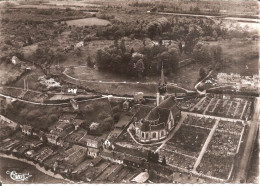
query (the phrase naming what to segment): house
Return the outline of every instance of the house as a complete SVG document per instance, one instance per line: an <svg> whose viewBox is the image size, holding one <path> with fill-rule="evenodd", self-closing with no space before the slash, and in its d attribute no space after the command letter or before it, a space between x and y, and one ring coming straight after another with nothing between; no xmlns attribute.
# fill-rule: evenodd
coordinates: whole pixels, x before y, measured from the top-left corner
<svg viewBox="0 0 260 186"><path fill-rule="evenodd" d="M103 144L103 145L105 149L110 149L108 148L114 149L115 148L113 144L115 140L117 137L118 136L112 135L108 136L108 137Z"/></svg>
<svg viewBox="0 0 260 186"><path fill-rule="evenodd" d="M143 166L144 162L144 161L143 159L132 156L125 156L123 160L123 163L128 166L135 167L139 168Z"/></svg>
<svg viewBox="0 0 260 186"><path fill-rule="evenodd" d="M64 139L75 130L75 126L66 121L62 120L62 122L60 119L54 128L54 129L51 129L49 133L46 136L49 143L63 147L65 142Z"/></svg>
<svg viewBox="0 0 260 186"><path fill-rule="evenodd" d="M140 53L136 52L132 53L132 55L133 59L134 57L138 57L143 58L144 55Z"/></svg>
<svg viewBox="0 0 260 186"><path fill-rule="evenodd" d="M89 166L94 167L97 165L102 161L102 157L100 156L99 156L95 158L90 162Z"/></svg>
<svg viewBox="0 0 260 186"><path fill-rule="evenodd" d="M151 41L153 46L158 46L159 44L159 42L153 41Z"/></svg>
<svg viewBox="0 0 260 186"><path fill-rule="evenodd" d="M15 56L13 56L11 60L12 64L16 65L20 63L19 59Z"/></svg>
<svg viewBox="0 0 260 186"><path fill-rule="evenodd" d="M12 129L13 130L14 130L18 129L19 125L15 122L7 118L2 115L0 115L0 124L2 124L6 125Z"/></svg>
<svg viewBox="0 0 260 186"><path fill-rule="evenodd" d="M65 132L69 133L73 131L75 129L74 125L71 124L63 121L62 122L60 121L58 122L61 123L56 126L56 131L58 131L60 133Z"/></svg>
<svg viewBox="0 0 260 186"><path fill-rule="evenodd" d="M80 41L82 42L79 42L74 45L74 49L76 49L84 46L84 41Z"/></svg>
<svg viewBox="0 0 260 186"><path fill-rule="evenodd" d="M75 88L68 88L67 92L68 90L68 93L74 94L77 94L77 90L79 89Z"/></svg>
<svg viewBox="0 0 260 186"><path fill-rule="evenodd" d="M70 149L66 150L65 153L67 155L64 159L64 160L66 164L71 164L69 165L75 166L79 165L83 160L84 162L84 160L86 156L86 154L88 150L86 147L84 147L77 145L73 145Z"/></svg>
<svg viewBox="0 0 260 186"><path fill-rule="evenodd" d="M128 111L129 109L129 101L125 100L123 103L123 111Z"/></svg>
<svg viewBox="0 0 260 186"><path fill-rule="evenodd" d="M93 137L89 135L88 136L87 140L86 138L87 146L87 147L98 148L100 148L102 146L101 141L100 141L94 137Z"/></svg>
<svg viewBox="0 0 260 186"><path fill-rule="evenodd" d="M142 92L139 92L135 93L134 97L134 101L137 103L141 102L143 99L143 97L144 93Z"/></svg>
<svg viewBox="0 0 260 186"><path fill-rule="evenodd" d="M167 46L171 45L174 41L172 40L162 40L162 44L163 46Z"/></svg>
<svg viewBox="0 0 260 186"><path fill-rule="evenodd" d="M42 141L34 141L29 145L30 149L34 149L32 150L38 149L43 145Z"/></svg>
<svg viewBox="0 0 260 186"><path fill-rule="evenodd" d="M22 132L23 133L26 135L32 135L32 130L33 132L32 127L32 126L27 125L23 125L21 126Z"/></svg>
<svg viewBox="0 0 260 186"><path fill-rule="evenodd" d="M95 158L99 155L100 149L91 147L88 147L87 155L92 158Z"/></svg>
<svg viewBox="0 0 260 186"><path fill-rule="evenodd" d="M107 151L103 151L101 154L101 156L103 159L108 160L114 163L121 164L123 164L123 156L121 156L115 153L116 152Z"/></svg>

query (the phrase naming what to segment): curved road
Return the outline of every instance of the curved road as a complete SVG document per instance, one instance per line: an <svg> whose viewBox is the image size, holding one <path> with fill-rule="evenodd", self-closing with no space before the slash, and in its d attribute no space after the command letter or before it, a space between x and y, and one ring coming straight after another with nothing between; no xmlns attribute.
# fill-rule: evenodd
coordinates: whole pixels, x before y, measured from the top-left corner
<svg viewBox="0 0 260 186"><path fill-rule="evenodd" d="M201 95L205 95L206 94L206 90L200 91L198 90L198 86L212 74L214 70L212 70L208 73L209 74L194 86L196 87L194 87L198 94L199 93Z"/></svg>
<svg viewBox="0 0 260 186"><path fill-rule="evenodd" d="M136 82L128 82L124 81L120 82L112 81L103 81L99 80L101 81L89 80L83 80L75 78L71 76L66 73L68 69L69 68L65 68L65 69L62 74L66 76L68 78L78 81L84 82L97 83L97 82L103 84L112 84L116 83L125 84L142 84L146 85L153 84L158 84L155 82L146 83ZM172 86L183 90L187 92L193 92L193 91L186 89L182 87L180 87L177 85L173 83L169 83L168 86ZM75 66L77 67L72 67L74 68L85 67L87 66Z"/></svg>

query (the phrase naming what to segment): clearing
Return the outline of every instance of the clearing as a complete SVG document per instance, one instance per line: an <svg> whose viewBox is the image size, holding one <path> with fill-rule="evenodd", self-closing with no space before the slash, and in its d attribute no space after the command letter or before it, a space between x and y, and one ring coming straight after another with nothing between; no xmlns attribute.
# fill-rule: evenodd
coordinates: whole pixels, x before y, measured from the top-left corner
<svg viewBox="0 0 260 186"><path fill-rule="evenodd" d="M92 25L104 26L110 24L110 22L106 20L97 18L95 17L91 18L89 18L79 19L66 21L68 25L74 26L73 25L81 27L79 26L94 26Z"/></svg>

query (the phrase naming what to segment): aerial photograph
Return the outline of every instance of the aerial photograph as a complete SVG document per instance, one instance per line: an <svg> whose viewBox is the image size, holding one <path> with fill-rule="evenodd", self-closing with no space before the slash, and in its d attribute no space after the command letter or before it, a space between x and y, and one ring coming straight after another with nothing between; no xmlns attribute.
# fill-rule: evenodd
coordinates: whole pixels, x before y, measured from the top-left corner
<svg viewBox="0 0 260 186"><path fill-rule="evenodd" d="M237 183L259 184L260 66L259 54L260 46L260 1L256 0L0 0L0 184L187 184L218 184Z"/></svg>

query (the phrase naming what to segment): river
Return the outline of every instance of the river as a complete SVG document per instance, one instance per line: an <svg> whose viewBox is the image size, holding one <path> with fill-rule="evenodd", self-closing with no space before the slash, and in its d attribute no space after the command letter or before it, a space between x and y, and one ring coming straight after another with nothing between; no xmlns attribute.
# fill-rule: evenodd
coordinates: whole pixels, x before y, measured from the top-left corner
<svg viewBox="0 0 260 186"><path fill-rule="evenodd" d="M49 183L47 184L54 183L68 183L66 181L49 176L43 173L31 165L21 161L3 157L0 157L0 179L2 183L7 184L17 184L21 183L26 184L37 184L42 183L40 184ZM28 181L15 181L11 179L9 174L5 173L9 170L10 171L15 171L18 173L23 173L27 174L28 173L33 176L28 178Z"/></svg>

